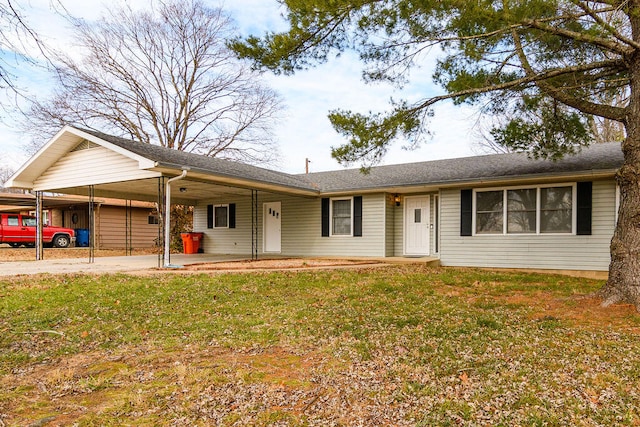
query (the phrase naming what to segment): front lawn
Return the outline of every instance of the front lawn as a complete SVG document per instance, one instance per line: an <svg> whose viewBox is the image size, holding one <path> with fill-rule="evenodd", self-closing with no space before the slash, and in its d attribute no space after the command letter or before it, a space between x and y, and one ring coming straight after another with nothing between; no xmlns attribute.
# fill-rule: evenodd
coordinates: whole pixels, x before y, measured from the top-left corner
<svg viewBox="0 0 640 427"><path fill-rule="evenodd" d="M429 269L413 265L353 270L196 275L161 274L145 277L121 275L72 275L26 277L0 280L0 425L214 425L343 426L574 425L640 425L640 317L629 305L601 309L591 295L602 282L568 277L458 269Z"/></svg>

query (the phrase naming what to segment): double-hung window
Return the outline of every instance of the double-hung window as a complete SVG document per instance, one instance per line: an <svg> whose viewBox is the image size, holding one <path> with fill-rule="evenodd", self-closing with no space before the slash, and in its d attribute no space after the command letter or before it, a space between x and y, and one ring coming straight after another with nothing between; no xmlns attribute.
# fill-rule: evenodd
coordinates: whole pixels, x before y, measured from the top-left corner
<svg viewBox="0 0 640 427"><path fill-rule="evenodd" d="M534 187L482 190L475 190L474 209L475 234L534 234L557 233L575 233L575 185L555 185Z"/></svg>
<svg viewBox="0 0 640 427"><path fill-rule="evenodd" d="M335 236L352 236L352 198L345 199L331 199L331 234Z"/></svg>
<svg viewBox="0 0 640 427"><path fill-rule="evenodd" d="M228 228L229 209L229 205L216 205L213 207L214 211L214 228Z"/></svg>

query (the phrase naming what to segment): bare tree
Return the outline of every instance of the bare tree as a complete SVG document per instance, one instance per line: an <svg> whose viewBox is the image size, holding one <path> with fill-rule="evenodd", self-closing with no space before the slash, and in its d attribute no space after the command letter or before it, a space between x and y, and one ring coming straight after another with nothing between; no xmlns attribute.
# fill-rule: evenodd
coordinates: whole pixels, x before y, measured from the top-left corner
<svg viewBox="0 0 640 427"><path fill-rule="evenodd" d="M0 58L0 87L3 97L0 101L0 106L4 110L8 110L16 106L19 97L24 96L24 92L17 82L18 78L18 69L26 64L33 65L37 63L28 52L33 48L37 49L43 54L45 50L44 45L37 34L29 25L22 11L20 5L11 0L2 0L0 4L0 50L2 54Z"/></svg>
<svg viewBox="0 0 640 427"><path fill-rule="evenodd" d="M12 176L15 171L11 168L5 165L0 165L0 191L7 193L23 193L24 191L20 189L10 188L5 188L4 183Z"/></svg>
<svg viewBox="0 0 640 427"><path fill-rule="evenodd" d="M222 10L209 8L198 0L153 3L151 10L138 12L128 8L110 10L98 23L74 19L76 45L56 57L60 64L55 71L60 83L51 98L34 104L25 125L43 140L65 124L73 124L179 150L255 163L272 161L277 153L271 128L281 108L280 97L261 82L259 76L238 60L227 47L226 40L234 36L234 28L230 19Z"/></svg>

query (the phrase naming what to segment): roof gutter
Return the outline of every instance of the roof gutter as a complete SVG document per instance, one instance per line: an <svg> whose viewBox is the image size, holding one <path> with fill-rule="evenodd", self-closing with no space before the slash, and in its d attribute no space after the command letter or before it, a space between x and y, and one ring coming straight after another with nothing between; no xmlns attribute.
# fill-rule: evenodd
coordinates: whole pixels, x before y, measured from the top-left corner
<svg viewBox="0 0 640 427"><path fill-rule="evenodd" d="M181 175L172 178L167 181L165 185L165 218L164 222L165 226L164 235L164 268L179 268L182 266L172 265L170 262L170 249L171 213L171 183L183 179L187 176L188 170L187 168L183 168Z"/></svg>

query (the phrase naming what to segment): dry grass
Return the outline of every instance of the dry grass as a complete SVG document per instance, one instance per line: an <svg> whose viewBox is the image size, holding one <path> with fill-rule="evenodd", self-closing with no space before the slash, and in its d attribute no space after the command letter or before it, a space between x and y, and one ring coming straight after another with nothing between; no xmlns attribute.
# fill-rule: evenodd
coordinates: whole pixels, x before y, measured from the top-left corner
<svg viewBox="0 0 640 427"><path fill-rule="evenodd" d="M174 276L54 276L0 281L0 420L6 425L60 425L385 426L640 425L640 363L639 316L629 305L602 309L590 295L602 282L558 276L403 266L380 269Z"/></svg>
<svg viewBox="0 0 640 427"><path fill-rule="evenodd" d="M0 247L0 262L13 261L31 261L36 259L36 248L12 248L3 243ZM89 254L89 248L44 248L44 259L88 258ZM127 255L124 249L99 249L94 252L94 257L122 256ZM157 254L157 248L150 248L148 249L134 249L132 252L133 255L140 255Z"/></svg>

